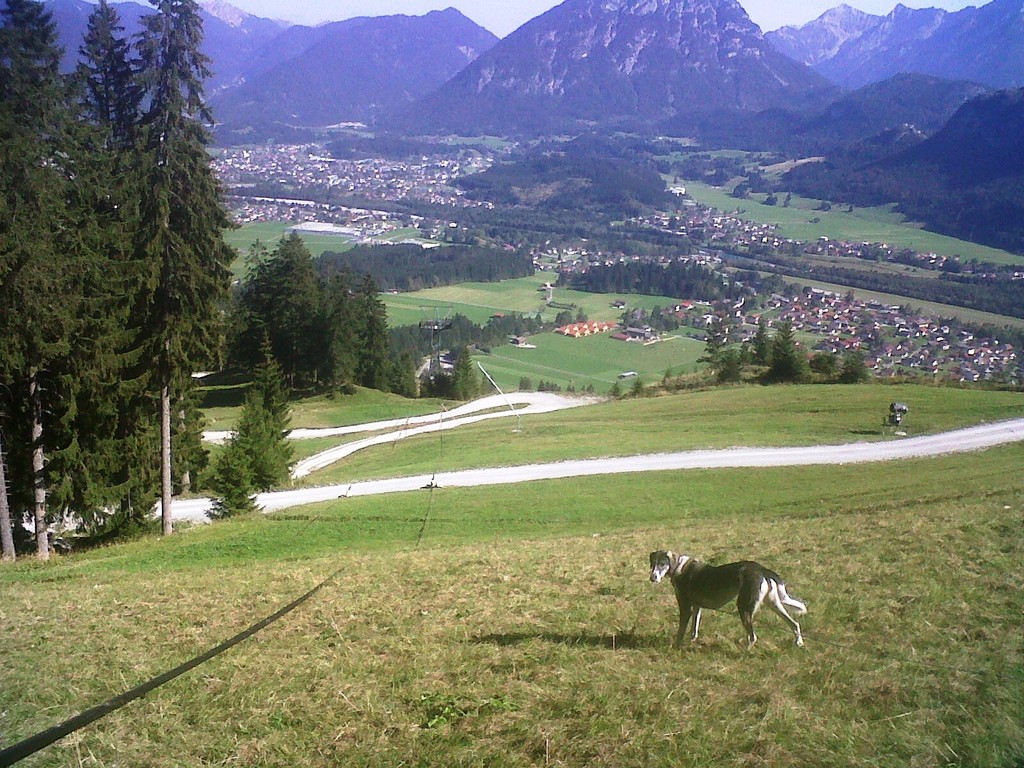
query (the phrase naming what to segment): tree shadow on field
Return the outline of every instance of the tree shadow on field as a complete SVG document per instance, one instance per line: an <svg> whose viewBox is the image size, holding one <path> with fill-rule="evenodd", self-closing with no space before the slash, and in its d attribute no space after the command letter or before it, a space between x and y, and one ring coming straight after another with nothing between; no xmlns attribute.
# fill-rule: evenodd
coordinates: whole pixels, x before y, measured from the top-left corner
<svg viewBox="0 0 1024 768"><path fill-rule="evenodd" d="M513 646L537 640L560 645L593 647L611 650L649 648L657 647L665 644L659 638L644 636L629 632L618 634L568 634L548 632L513 632L481 635L471 638L469 642L480 644L489 644L504 647Z"/></svg>

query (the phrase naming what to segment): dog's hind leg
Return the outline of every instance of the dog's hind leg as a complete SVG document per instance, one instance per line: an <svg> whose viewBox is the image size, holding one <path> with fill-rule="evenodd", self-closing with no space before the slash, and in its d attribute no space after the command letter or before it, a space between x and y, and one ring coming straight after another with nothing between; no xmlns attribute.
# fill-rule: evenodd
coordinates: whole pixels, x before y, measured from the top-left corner
<svg viewBox="0 0 1024 768"><path fill-rule="evenodd" d="M753 621L753 612L748 610L741 609L739 612L740 618L746 631L748 640L748 650L753 647L756 642L757 638L754 628Z"/></svg>
<svg viewBox="0 0 1024 768"><path fill-rule="evenodd" d="M770 584L771 588L768 594L768 602L771 608L785 621L789 624L795 636L795 643L799 648L804 646L800 626L798 622L792 618L786 610L783 600L784 589L781 585L771 582Z"/></svg>

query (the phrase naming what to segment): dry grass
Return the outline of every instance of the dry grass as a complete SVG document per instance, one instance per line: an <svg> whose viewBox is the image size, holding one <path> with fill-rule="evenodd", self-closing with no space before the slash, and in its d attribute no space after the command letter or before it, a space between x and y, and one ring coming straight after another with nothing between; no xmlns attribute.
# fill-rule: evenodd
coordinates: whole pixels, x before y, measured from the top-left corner
<svg viewBox="0 0 1024 768"><path fill-rule="evenodd" d="M960 459L963 476L939 471L918 481L933 493L833 501L836 486L894 479L889 468L840 468L820 481L827 504L814 504L811 491L775 513L731 511L724 505L650 525L640 509L633 525L579 526L575 535L523 538L485 533L479 542L366 549L351 541L329 555L257 557L250 562L216 559L237 542L232 533L259 523L238 521L182 534L171 544L148 542L73 557L50 567L26 563L0 573L0 745L28 735L211 647L338 570L338 577L312 601L246 643L25 762L28 766L335 766L339 765L578 766L712 765L717 766L1010 766L1024 746L1024 565L1024 489L1014 473L1021 451L1015 447ZM666 545L720 562L754 555L782 573L794 594L808 603L806 650L793 648L789 630L770 613L758 618L760 641L751 653L743 649L741 625L732 611L708 615L696 647L672 648L675 605L668 588L647 582L646 552ZM597 509L621 506L636 479L602 487L591 501ZM521 496L515 488L502 490L526 517L558 496ZM672 484L648 488L644 506L673 504ZM721 473L724 495L732 484L764 480L770 473ZM150 550L166 546L177 559L148 559ZM927 474L928 462L917 462L907 470Z"/></svg>

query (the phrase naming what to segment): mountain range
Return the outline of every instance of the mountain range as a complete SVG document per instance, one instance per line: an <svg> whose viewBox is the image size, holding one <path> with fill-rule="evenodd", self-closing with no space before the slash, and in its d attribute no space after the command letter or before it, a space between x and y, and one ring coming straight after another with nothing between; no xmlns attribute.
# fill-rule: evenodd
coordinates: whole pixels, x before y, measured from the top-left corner
<svg viewBox="0 0 1024 768"><path fill-rule="evenodd" d="M372 121L376 115L405 105L437 88L499 39L452 8L419 16L362 17L313 27L291 25L250 15L220 0L205 0L200 4L204 28L203 52L212 60L213 75L206 84L209 101L225 138L263 138L302 127L330 125L348 121ZM64 52L63 69L73 70L94 4L85 0L47 0ZM133 38L140 31L140 18L154 8L132 2L110 3L117 10L126 35Z"/></svg>
<svg viewBox="0 0 1024 768"><path fill-rule="evenodd" d="M810 66L833 82L845 88L855 88L886 79L902 72L916 72L954 80L968 80L996 88L1024 86L1024 0L993 0L985 5L949 12L937 8L911 9L901 4L885 17L867 14L845 5L833 9L801 27L783 27L766 35L766 39L781 53Z"/></svg>
<svg viewBox="0 0 1024 768"><path fill-rule="evenodd" d="M779 104L790 106L820 97L830 89L827 81L808 67L783 56L766 43L761 32L736 0L567 0L514 31L406 113L403 127L417 125L433 130L492 132L565 130L596 123L624 125L657 121L685 112L723 109L756 110Z"/></svg>
<svg viewBox="0 0 1024 768"><path fill-rule="evenodd" d="M993 0L985 6L954 12L898 6L888 16L873 16L842 5L806 25L763 35L736 0L567 0L500 40L453 9L416 16L360 18L312 27L261 19L218 0L203 0L204 52L212 58L214 75L206 86L222 143L311 136L310 128L354 121L413 134L446 131L513 134L567 131L597 127L640 127L680 131L725 124L807 138L810 145L827 136L860 140L884 130L932 131L965 100L983 91L964 80L1000 88L1024 81L1024 0ZM92 5L85 0L47 0L66 51L65 68L73 67ZM128 35L134 35L150 6L127 2L115 4ZM846 96L828 80L848 88L877 83L881 86ZM896 78L900 72L927 72L933 79ZM948 87L934 78L961 81Z"/></svg>
<svg viewBox="0 0 1024 768"><path fill-rule="evenodd" d="M247 80L214 96L210 101L214 112L223 122L220 134L271 131L275 125L321 126L354 121L374 125L379 115L389 113L433 91L497 42L497 38L453 8L420 16L395 16L351 19L314 28L293 27L276 38L267 46L259 65L250 69Z"/></svg>

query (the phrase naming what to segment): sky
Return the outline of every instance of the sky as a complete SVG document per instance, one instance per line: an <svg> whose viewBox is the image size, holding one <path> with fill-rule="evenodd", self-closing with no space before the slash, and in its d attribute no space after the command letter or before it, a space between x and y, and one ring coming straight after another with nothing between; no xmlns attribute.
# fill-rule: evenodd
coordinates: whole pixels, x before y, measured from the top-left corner
<svg viewBox="0 0 1024 768"><path fill-rule="evenodd" d="M466 16L500 37L505 36L523 24L558 4L561 0L226 0L230 4L255 15L309 25L361 16L378 16L398 14L422 15L430 11L453 7L457 8ZM739 0L753 20L766 32L784 25L800 25L815 18L828 9L840 4L844 0ZM958 10L969 5L983 5L987 0L903 0L904 5L915 8L938 7L948 10ZM845 0L847 4L873 14L882 15L889 13L896 4L895 0Z"/></svg>

